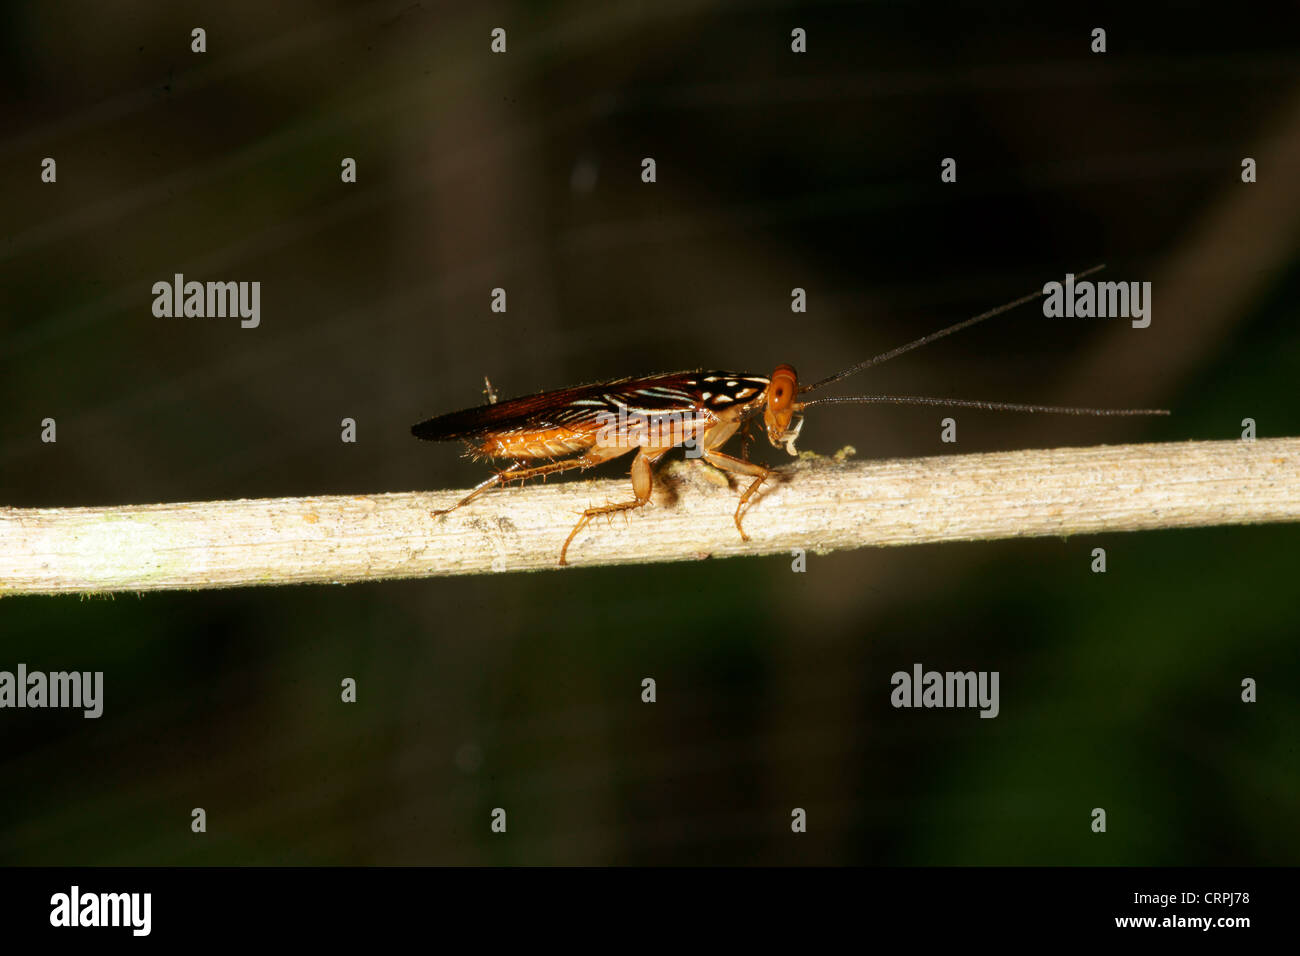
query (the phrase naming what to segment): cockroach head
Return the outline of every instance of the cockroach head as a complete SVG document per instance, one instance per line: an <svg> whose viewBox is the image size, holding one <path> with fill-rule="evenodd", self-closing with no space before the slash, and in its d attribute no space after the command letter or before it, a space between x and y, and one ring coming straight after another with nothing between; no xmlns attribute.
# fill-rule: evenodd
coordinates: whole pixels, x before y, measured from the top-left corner
<svg viewBox="0 0 1300 956"><path fill-rule="evenodd" d="M798 433L798 427L791 429L792 418L803 406L795 400L799 392L796 370L791 365L780 365L773 372L766 392L763 413L765 430L770 443L775 447L786 446L788 451Z"/></svg>

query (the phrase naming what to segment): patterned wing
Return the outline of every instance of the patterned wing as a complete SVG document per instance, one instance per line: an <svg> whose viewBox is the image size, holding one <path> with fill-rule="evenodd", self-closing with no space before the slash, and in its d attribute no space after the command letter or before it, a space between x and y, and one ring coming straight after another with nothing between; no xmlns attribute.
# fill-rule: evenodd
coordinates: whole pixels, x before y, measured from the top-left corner
<svg viewBox="0 0 1300 956"><path fill-rule="evenodd" d="M432 418L412 426L412 433L418 438L435 441L460 440L472 442L494 435L559 428L578 430L599 428L609 415L618 415L620 411L651 415L674 411L686 412L708 404L721 392L705 383L705 377L718 381L767 382L753 376L739 373L687 371L637 378L627 378L550 391L480 406Z"/></svg>

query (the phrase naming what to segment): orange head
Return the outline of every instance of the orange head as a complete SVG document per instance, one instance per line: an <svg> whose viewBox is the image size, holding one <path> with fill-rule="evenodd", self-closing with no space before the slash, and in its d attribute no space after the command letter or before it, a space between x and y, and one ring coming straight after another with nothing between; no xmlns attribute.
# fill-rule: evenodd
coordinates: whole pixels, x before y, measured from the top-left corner
<svg viewBox="0 0 1300 956"><path fill-rule="evenodd" d="M769 440L774 447L781 447L785 442L794 414L800 407L795 400L798 393L797 373L792 366L783 364L777 367L772 374L766 393L763 413L764 425Z"/></svg>

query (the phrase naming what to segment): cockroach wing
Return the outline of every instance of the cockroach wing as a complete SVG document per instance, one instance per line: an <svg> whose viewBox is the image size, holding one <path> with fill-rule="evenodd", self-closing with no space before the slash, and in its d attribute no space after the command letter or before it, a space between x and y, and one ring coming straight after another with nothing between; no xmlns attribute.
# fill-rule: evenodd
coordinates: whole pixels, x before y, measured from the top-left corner
<svg viewBox="0 0 1300 956"><path fill-rule="evenodd" d="M500 401L431 418L412 426L412 434L418 438L431 441L474 440L493 434L552 427L558 424L556 417L580 402L598 398L602 389L618 384L610 382L556 390Z"/></svg>
<svg viewBox="0 0 1300 956"><path fill-rule="evenodd" d="M742 401L761 392L768 380L748 373L697 370L614 380L549 391L480 406L428 419L411 427L414 437L434 441L475 441L491 435L556 428L595 429L609 416L623 411L641 414L656 414L722 408L726 402Z"/></svg>

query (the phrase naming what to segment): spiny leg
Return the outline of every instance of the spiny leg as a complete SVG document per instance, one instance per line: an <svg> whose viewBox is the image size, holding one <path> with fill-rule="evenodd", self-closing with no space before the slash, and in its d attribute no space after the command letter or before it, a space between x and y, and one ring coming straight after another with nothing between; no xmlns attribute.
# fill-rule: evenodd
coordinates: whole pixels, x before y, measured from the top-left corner
<svg viewBox="0 0 1300 956"><path fill-rule="evenodd" d="M477 485L461 500L447 509L437 509L430 512L431 516L438 517L449 513L468 503L484 491L491 487L504 482L507 475L522 468L522 462L516 463L486 479Z"/></svg>
<svg viewBox="0 0 1300 956"><path fill-rule="evenodd" d="M431 511L431 516L438 517L449 513L466 504L491 487L511 481L524 481L528 479L575 468L585 467L590 464L583 455L577 458L554 462L544 465L525 468L523 462L516 462L477 485L462 499L450 508Z"/></svg>
<svg viewBox="0 0 1300 956"><path fill-rule="evenodd" d="M755 479L741 496L734 514L734 521L743 541L750 541L749 537L744 531L741 517L746 504L754 493L763 483L770 473L770 469L758 464L706 448L703 454L706 461L724 471L735 474L751 477Z"/></svg>
<svg viewBox="0 0 1300 956"><path fill-rule="evenodd" d="M648 449L640 448L631 466L631 476L635 498L631 501L605 505L586 509L564 543L558 563L562 566L567 564L567 549L576 536L593 518L601 515L627 511L644 506L649 501L653 485L652 465L670 449Z"/></svg>

